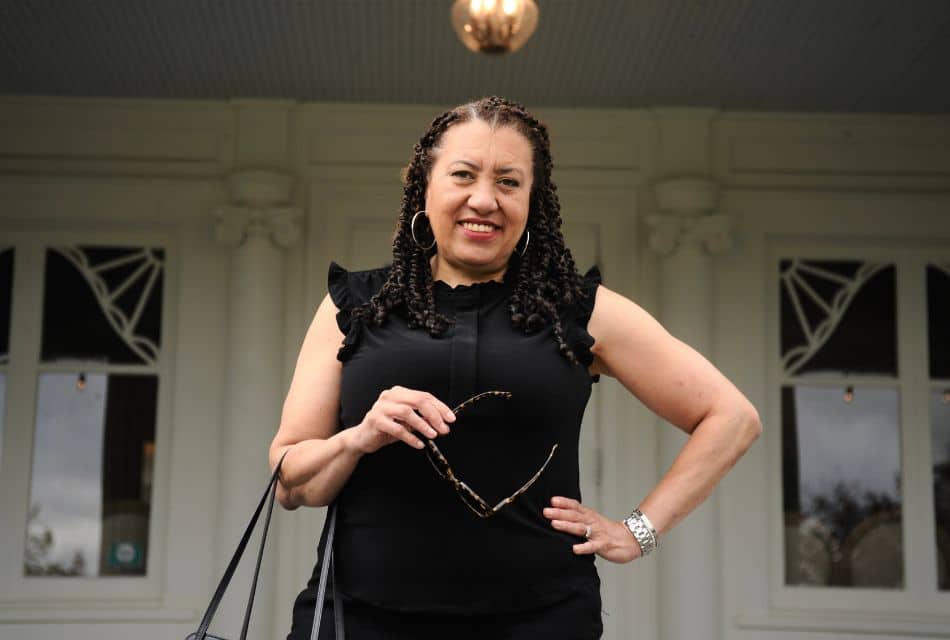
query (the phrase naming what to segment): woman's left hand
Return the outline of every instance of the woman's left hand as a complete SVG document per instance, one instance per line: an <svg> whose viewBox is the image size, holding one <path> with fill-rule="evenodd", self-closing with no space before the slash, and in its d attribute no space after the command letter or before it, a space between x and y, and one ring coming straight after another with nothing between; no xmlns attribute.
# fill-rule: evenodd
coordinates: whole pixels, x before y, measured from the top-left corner
<svg viewBox="0 0 950 640"><path fill-rule="evenodd" d="M583 555L595 553L609 561L617 563L627 563L641 556L641 550L635 538L622 522L611 520L593 509L586 507L578 501L564 497L556 496L551 498L551 507L543 508L543 515L549 519L553 528L584 539L589 527L590 534L584 542L573 545L574 554Z"/></svg>

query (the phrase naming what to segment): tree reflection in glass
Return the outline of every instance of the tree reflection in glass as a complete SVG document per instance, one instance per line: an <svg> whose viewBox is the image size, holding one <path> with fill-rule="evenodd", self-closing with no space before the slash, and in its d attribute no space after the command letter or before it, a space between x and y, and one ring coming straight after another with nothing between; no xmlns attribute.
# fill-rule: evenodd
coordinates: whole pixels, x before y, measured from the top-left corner
<svg viewBox="0 0 950 640"><path fill-rule="evenodd" d="M950 590L950 403L945 398L946 390L935 390L931 397L931 419L934 505L935 515L935 536L938 567L938 589L943 590Z"/></svg>
<svg viewBox="0 0 950 640"><path fill-rule="evenodd" d="M151 457L154 451L157 376L84 372L58 372L39 375L29 512L24 553L24 574L34 576L145 575L151 492Z"/></svg>
<svg viewBox="0 0 950 640"><path fill-rule="evenodd" d="M786 584L900 588L904 580L901 516L899 403L897 389L855 385L852 400L845 401L845 389L835 386L783 386L782 406Z"/></svg>

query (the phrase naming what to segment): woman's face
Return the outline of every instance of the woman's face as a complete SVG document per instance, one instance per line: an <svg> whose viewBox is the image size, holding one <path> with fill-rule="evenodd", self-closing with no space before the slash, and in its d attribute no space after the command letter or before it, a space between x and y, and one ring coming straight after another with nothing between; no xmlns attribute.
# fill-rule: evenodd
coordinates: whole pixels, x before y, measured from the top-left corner
<svg viewBox="0 0 950 640"><path fill-rule="evenodd" d="M450 126L442 136L429 177L425 197L425 207L437 244L437 252L433 260L433 276L454 285L488 277L496 280L504 273L509 259L523 233L527 223L533 177L532 148L527 138L511 126L491 127L480 119Z"/></svg>

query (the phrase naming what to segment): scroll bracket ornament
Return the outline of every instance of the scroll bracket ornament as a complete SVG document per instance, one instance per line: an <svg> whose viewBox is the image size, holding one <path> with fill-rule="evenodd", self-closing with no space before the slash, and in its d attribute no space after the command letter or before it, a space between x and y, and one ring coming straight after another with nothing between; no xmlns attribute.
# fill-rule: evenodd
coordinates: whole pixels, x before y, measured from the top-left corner
<svg viewBox="0 0 950 640"><path fill-rule="evenodd" d="M283 248L289 247L299 239L302 231L301 226L302 212L300 208L288 205L293 178L284 174L268 170L248 170L234 173L227 180L232 202L217 208L214 213L215 221L215 239L226 246L240 246L249 235L269 237L276 246Z"/></svg>
<svg viewBox="0 0 950 640"><path fill-rule="evenodd" d="M650 248L664 256L671 255L684 245L702 247L712 255L728 251L732 247L733 219L728 214L714 213L719 197L719 185L714 181L704 178L671 178L656 184L654 188L660 212L647 216L645 221L650 230L648 241Z"/></svg>

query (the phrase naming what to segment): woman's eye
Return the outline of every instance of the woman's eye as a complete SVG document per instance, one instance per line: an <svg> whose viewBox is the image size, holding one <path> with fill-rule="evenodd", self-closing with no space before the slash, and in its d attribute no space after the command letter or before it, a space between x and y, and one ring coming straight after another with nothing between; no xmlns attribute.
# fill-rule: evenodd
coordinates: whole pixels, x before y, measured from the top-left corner
<svg viewBox="0 0 950 640"><path fill-rule="evenodd" d="M466 179L471 179L473 176L471 172L466 170L457 170L452 173L451 176Z"/></svg>
<svg viewBox="0 0 950 640"><path fill-rule="evenodd" d="M520 183L517 180L509 178L505 178L498 181L502 184L510 188L514 188L518 187Z"/></svg>

